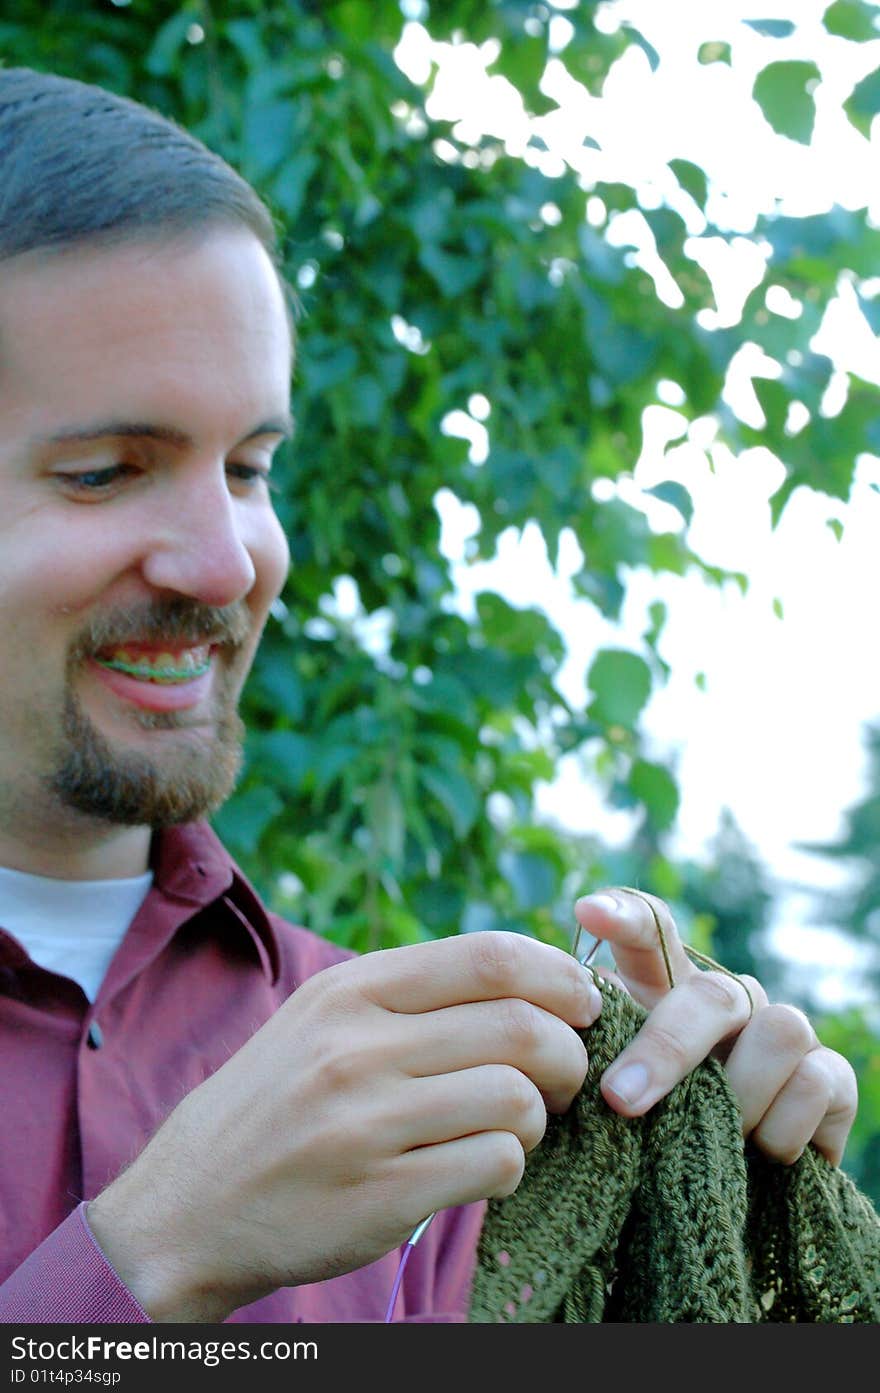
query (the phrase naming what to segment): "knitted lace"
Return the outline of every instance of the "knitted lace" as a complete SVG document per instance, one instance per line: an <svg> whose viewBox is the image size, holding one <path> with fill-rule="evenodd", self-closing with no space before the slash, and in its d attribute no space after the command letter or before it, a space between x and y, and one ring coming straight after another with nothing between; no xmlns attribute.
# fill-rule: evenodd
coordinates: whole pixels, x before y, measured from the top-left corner
<svg viewBox="0 0 880 1393"><path fill-rule="evenodd" d="M601 1074L635 1034L647 1014L618 988L601 982L605 1005L597 1023L582 1034L590 1054L589 1077L566 1115L550 1119L544 1141L529 1155L523 1180L514 1195L490 1203L481 1237L469 1315L472 1322L880 1322L880 1217L848 1177L810 1146L792 1167L770 1162L742 1142L740 1112L721 1065L708 1059L643 1118L625 1119L610 1110L598 1091Z"/></svg>

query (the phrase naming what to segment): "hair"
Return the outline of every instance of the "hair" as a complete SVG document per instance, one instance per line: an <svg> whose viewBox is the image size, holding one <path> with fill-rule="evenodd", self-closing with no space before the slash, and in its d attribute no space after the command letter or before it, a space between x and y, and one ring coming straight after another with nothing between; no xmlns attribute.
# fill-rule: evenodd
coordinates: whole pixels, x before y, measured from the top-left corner
<svg viewBox="0 0 880 1393"><path fill-rule="evenodd" d="M0 262L33 251L52 253L83 243L115 244L164 231L183 234L220 226L242 226L252 231L269 255L286 294L273 215L254 190L232 167L174 121L134 101L83 82L26 68L0 69Z"/></svg>

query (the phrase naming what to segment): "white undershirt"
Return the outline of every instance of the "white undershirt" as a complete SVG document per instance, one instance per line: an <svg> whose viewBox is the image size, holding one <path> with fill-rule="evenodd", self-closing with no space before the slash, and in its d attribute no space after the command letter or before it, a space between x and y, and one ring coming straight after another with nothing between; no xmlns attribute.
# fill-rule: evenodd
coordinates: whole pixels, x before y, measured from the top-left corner
<svg viewBox="0 0 880 1393"><path fill-rule="evenodd" d="M94 1000L113 955L152 885L153 871L128 879L81 881L45 877L0 867L0 926L20 941L36 964L79 982L90 1001Z"/></svg>

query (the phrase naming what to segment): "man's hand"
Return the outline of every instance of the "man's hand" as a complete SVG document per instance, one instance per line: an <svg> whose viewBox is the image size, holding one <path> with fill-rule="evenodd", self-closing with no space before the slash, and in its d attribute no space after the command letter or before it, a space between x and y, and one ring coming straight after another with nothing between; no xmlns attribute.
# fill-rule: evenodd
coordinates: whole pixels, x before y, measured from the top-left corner
<svg viewBox="0 0 880 1393"><path fill-rule="evenodd" d="M606 974L651 1012L640 1032L602 1076L602 1093L611 1108L626 1117L643 1114L710 1053L722 1059L743 1115L743 1131L767 1156L787 1164L795 1161L810 1141L835 1165L840 1161L858 1105L855 1072L843 1056L822 1046L806 1016L795 1007L770 1003L760 983L750 976L736 979L719 972L700 970L686 955L669 908L657 898L619 887L579 899L574 912L587 935L610 943L617 971ZM663 933L668 961L675 985L671 987L652 905Z"/></svg>
<svg viewBox="0 0 880 1393"><path fill-rule="evenodd" d="M577 1032L594 1022L602 1000L589 974L562 950L513 933L479 933L373 953L336 965L306 980L234 1056L181 1102L134 1162L88 1208L88 1221L107 1258L146 1311L157 1321L214 1321L280 1286L318 1281L366 1265L402 1243L431 1211L512 1192L521 1180L526 1155L544 1136L547 1111L564 1112L587 1076L587 1053Z"/></svg>

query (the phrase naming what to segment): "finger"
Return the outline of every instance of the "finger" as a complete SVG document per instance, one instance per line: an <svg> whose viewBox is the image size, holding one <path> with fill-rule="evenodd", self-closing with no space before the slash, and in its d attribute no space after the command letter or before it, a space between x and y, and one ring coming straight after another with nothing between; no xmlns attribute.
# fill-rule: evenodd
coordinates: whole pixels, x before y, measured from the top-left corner
<svg viewBox="0 0 880 1393"><path fill-rule="evenodd" d="M769 1157L784 1164L796 1161L810 1141L835 1165L840 1162L857 1107L857 1089L855 1077L850 1065L842 1056L822 1046L818 1046L803 1056L790 1077L751 1134L752 1142Z"/></svg>
<svg viewBox="0 0 880 1393"><path fill-rule="evenodd" d="M596 989L588 973L565 951L514 932L485 931L370 953L360 958L326 970L330 973L357 973L358 986L373 1002L390 1011L414 1014L462 1003L517 997L539 1006L579 1029L591 1024L597 1015Z"/></svg>
<svg viewBox="0 0 880 1393"><path fill-rule="evenodd" d="M429 1212L488 1198L502 1198L514 1192L522 1179L526 1156L518 1137L507 1131L483 1131L445 1143L415 1149L398 1158L395 1174L413 1195L420 1197L420 1212L412 1211L415 1221Z"/></svg>
<svg viewBox="0 0 880 1393"><path fill-rule="evenodd" d="M506 1065L486 1065L452 1074L408 1081L395 1094L394 1114L387 1119L386 1133L395 1149L401 1151L449 1141L480 1132L506 1131L515 1135L526 1153L538 1145L546 1130L547 1112L540 1092L521 1071Z"/></svg>
<svg viewBox="0 0 880 1393"><path fill-rule="evenodd" d="M831 1097L831 1084L818 1051L811 1051L802 1058L789 1079L776 1096L766 1113L750 1135L753 1143L770 1158L788 1165L797 1160L824 1117Z"/></svg>
<svg viewBox="0 0 880 1393"><path fill-rule="evenodd" d="M831 1076L831 1092L825 1115L810 1140L823 1155L834 1165L840 1165L848 1138L858 1110L858 1090L857 1077L851 1063L837 1052L820 1047L824 1062Z"/></svg>
<svg viewBox="0 0 880 1393"><path fill-rule="evenodd" d="M412 1078L445 1075L486 1065L508 1065L522 1073L539 1091L551 1112L564 1112L585 1080L588 1064L587 1052L578 1033L557 1017L525 1000L515 998L498 1001L480 1002L399 1018L391 1024L396 1038L387 1043L402 1070Z"/></svg>
<svg viewBox="0 0 880 1393"><path fill-rule="evenodd" d="M805 1055L817 1045L817 1039L812 1026L804 1013L795 1007L776 1003L759 1008L738 1037L729 1053L725 1066L729 1082L738 1099L743 1118L744 1135L749 1136L762 1119Z"/></svg>
<svg viewBox="0 0 880 1393"><path fill-rule="evenodd" d="M647 1007L652 1007L670 988L670 973L675 984L698 972L686 956L672 915L667 905L659 898L621 887L616 887L580 898L575 905L575 916L587 934L609 943L618 973L625 981L632 995Z"/></svg>
<svg viewBox="0 0 880 1393"><path fill-rule="evenodd" d="M639 1116L665 1095L725 1038L743 1027L749 1016L749 999L737 980L721 973L699 971L667 993L652 1010L640 1031L602 1076L601 1092L611 1108L624 1116Z"/></svg>
<svg viewBox="0 0 880 1393"><path fill-rule="evenodd" d="M768 1003L767 993L760 982L755 978L747 974L736 974L736 979L742 986L750 1001L751 1016L740 1034L728 1037L715 1046L712 1052L713 1056L723 1062L727 1060L736 1044L751 1023L757 1013L767 1007Z"/></svg>

